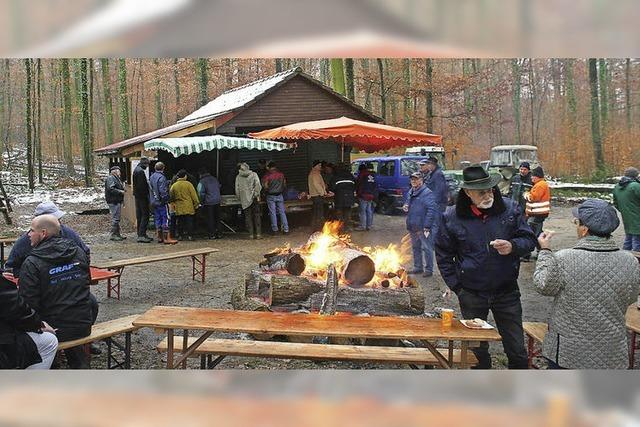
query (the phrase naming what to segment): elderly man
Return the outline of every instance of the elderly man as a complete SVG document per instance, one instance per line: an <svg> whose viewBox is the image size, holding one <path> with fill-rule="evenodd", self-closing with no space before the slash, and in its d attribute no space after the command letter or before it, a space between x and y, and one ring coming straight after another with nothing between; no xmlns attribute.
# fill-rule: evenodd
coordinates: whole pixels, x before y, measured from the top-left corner
<svg viewBox="0 0 640 427"><path fill-rule="evenodd" d="M110 173L105 182L105 198L108 205L111 216L111 233L110 240L115 241L121 241L127 238L122 236L120 230L120 224L122 207L125 191L124 186L120 178L121 174L119 166L112 166L110 169Z"/></svg>
<svg viewBox="0 0 640 427"><path fill-rule="evenodd" d="M424 185L421 173L416 172L411 175L410 180L411 187L407 196L407 201L402 210L407 211L406 226L410 236L412 247L414 268L408 271L409 274L423 274L424 278L432 276L433 268L433 243L435 231L439 219L440 213L433 193Z"/></svg>
<svg viewBox="0 0 640 427"><path fill-rule="evenodd" d="M91 334L92 316L89 287L90 279L89 263L87 255L72 241L60 236L61 229L58 219L52 215L41 215L33 219L28 233L33 250L24 262L21 271L19 293L26 303L54 328L60 341L67 341L81 338ZM69 367L75 369L89 368L82 347L76 347L66 351Z"/></svg>
<svg viewBox="0 0 640 427"><path fill-rule="evenodd" d="M169 182L164 174L165 166L163 162L157 162L154 167L155 171L151 176L149 181L151 193L151 203L154 209L154 218L157 235L157 239L158 243L171 244L175 244L178 242L171 237L169 230L168 210L169 198Z"/></svg>
<svg viewBox="0 0 640 427"><path fill-rule="evenodd" d="M534 275L534 285L541 294L554 297L549 328L543 343L543 356L548 360L550 368L585 369L623 369L627 367L628 346L625 319L626 308L635 301L640 290L640 268L636 259L631 253L620 250L611 235L619 225L619 219L614 208L603 200L589 199L573 209L578 240L572 249L566 249L553 253L550 248L551 233L543 233L537 238L541 248Z"/></svg>
<svg viewBox="0 0 640 427"><path fill-rule="evenodd" d="M429 172L424 181L425 185L432 191L440 212L444 212L446 210L448 201L448 186L443 172L438 163L438 159L434 157L430 157L423 161L419 164L425 163L426 167Z"/></svg>
<svg viewBox="0 0 640 427"><path fill-rule="evenodd" d="M621 212L625 233L625 238L623 246L624 250L640 251L640 183L637 178L639 174L638 169L632 167L626 169L622 178L613 191L613 196L614 206Z"/></svg>
<svg viewBox="0 0 640 427"><path fill-rule="evenodd" d="M463 181L456 205L448 208L444 215L440 230L436 239L435 251L440 272L446 284L458 297L463 318L480 318L486 320L490 309L493 314L511 369L527 368L527 354L524 344L520 295L518 284L520 257L534 249L536 242L535 237L515 203L509 199L503 199L497 187L501 176L491 176L478 164L463 169ZM484 342L474 351L479 361L479 368L488 370L491 366L491 358L488 351L488 344Z"/></svg>
<svg viewBox="0 0 640 427"><path fill-rule="evenodd" d="M147 235L147 230L150 212L150 190L147 172L150 162L147 157L142 157L133 172L133 192L135 201L137 228L137 243L149 243L154 240Z"/></svg>

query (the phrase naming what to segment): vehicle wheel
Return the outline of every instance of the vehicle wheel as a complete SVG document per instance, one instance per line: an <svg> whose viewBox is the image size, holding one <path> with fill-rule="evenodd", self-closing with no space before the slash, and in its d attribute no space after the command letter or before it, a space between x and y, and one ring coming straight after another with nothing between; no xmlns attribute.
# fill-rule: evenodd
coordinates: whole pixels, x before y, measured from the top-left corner
<svg viewBox="0 0 640 427"><path fill-rule="evenodd" d="M393 205L393 201L391 198L385 197L380 197L378 205L378 209L377 209L380 214L388 215L392 215L395 213L395 209Z"/></svg>

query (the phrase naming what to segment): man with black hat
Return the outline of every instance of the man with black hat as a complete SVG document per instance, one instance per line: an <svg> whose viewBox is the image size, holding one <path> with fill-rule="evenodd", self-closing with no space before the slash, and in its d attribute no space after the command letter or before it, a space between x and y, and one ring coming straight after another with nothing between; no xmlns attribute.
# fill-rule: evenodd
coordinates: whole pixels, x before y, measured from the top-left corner
<svg viewBox="0 0 640 427"><path fill-rule="evenodd" d="M519 169L519 173L514 176L509 191L508 196L518 204L522 212L524 212L525 204L524 194L530 191L533 185L530 168L530 163L525 161L520 164Z"/></svg>
<svg viewBox="0 0 640 427"><path fill-rule="evenodd" d="M149 159L146 157L142 157L133 172L133 190L135 201L137 229L137 243L149 243L154 240L147 235L147 230L150 211L150 198L149 183L146 170L148 169L149 163Z"/></svg>
<svg viewBox="0 0 640 427"><path fill-rule="evenodd" d="M435 246L437 263L445 283L458 297L462 314L465 319L480 318L486 320L490 309L493 314L508 360L508 365L510 369L527 368L528 362L524 343L522 321L522 309L518 284L520 257L532 251L536 244L536 238L513 200L502 197L497 185L501 178L498 174L491 177L481 165L474 165L463 169L463 180L456 204L445 211ZM491 358L488 351L488 343L484 342L474 352L479 361L478 368L487 369L491 368Z"/></svg>
<svg viewBox="0 0 640 427"><path fill-rule="evenodd" d="M604 200L588 199L572 211L579 241L570 249L566 249L553 253L550 248L551 233L544 232L538 238L540 251L534 274L534 283L538 292L554 298L549 326L543 345L543 356L548 360L550 368L585 369L626 369L628 364L628 347L625 316L628 306L635 301L640 291L640 268L636 259L631 253L620 250L611 235L620 224L616 210Z"/></svg>
<svg viewBox="0 0 640 427"><path fill-rule="evenodd" d="M436 202L441 213L447 209L448 195L448 186L444 175L436 157L431 156L427 159L420 162L421 170L423 163L429 172L426 178L423 173L424 184L434 193Z"/></svg>
<svg viewBox="0 0 640 427"><path fill-rule="evenodd" d="M110 173L105 182L105 198L108 205L111 216L111 233L110 240L115 241L121 241L127 238L122 236L120 230L120 225L122 206L124 198L125 189L120 177L121 173L119 166L112 166L110 169Z"/></svg>

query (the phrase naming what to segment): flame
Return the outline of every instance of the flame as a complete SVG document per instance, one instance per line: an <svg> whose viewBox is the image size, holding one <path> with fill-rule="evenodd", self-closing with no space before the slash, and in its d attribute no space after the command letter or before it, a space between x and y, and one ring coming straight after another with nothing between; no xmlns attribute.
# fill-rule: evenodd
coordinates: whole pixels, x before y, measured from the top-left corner
<svg viewBox="0 0 640 427"><path fill-rule="evenodd" d="M338 254L330 249L333 247L342 243L339 233L343 224L339 221L327 221L323 226L322 230L308 246L307 253L303 256L307 264L307 268L313 270L325 270L332 263L336 264L337 268L341 260Z"/></svg>
<svg viewBox="0 0 640 427"><path fill-rule="evenodd" d="M385 248L375 248L370 251L370 254L376 267L376 271L387 272L398 272L402 267L402 257L395 244L390 244Z"/></svg>

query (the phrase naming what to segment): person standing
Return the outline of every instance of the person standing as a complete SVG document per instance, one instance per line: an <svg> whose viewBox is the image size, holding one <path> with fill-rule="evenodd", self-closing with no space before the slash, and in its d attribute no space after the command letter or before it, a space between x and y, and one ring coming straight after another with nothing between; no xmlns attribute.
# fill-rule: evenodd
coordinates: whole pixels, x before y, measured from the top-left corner
<svg viewBox="0 0 640 427"><path fill-rule="evenodd" d="M256 171L261 183L265 174L268 172L267 167L267 160L265 159L260 159L258 160L257 169L257 173Z"/></svg>
<svg viewBox="0 0 640 427"><path fill-rule="evenodd" d="M108 205L111 218L111 231L110 240L115 241L121 241L127 238L121 235L120 224L123 200L125 191L124 186L120 178L121 174L120 168L117 166L112 166L110 169L110 173L105 182L105 200Z"/></svg>
<svg viewBox="0 0 640 427"><path fill-rule="evenodd" d="M334 194L334 204L338 218L343 224L343 230L347 232L350 228L350 221L353 204L355 203L355 181L353 176L349 171L349 165L342 163L336 166L334 172L332 180L329 186L330 191Z"/></svg>
<svg viewBox="0 0 640 427"><path fill-rule="evenodd" d="M32 221L29 236L33 250L22 265L19 283L19 294L29 306L39 314L42 319L56 329L56 334L60 342L79 339L90 335L93 322L89 287L90 283L90 273L88 256L74 242L60 236L60 224L55 216L47 214L35 217ZM70 369L85 369L89 368L82 345L65 350Z"/></svg>
<svg viewBox="0 0 640 427"><path fill-rule="evenodd" d="M312 228L317 231L321 229L323 226L325 218L324 213L324 199L328 194L326 184L322 176L322 162L319 160L314 160L312 168L308 176L309 197L311 198L313 204L312 209Z"/></svg>
<svg viewBox="0 0 640 427"><path fill-rule="evenodd" d="M169 198L169 183L164 174L165 166L163 162L157 162L154 167L155 171L151 176L149 180L151 195L151 204L154 210L154 218L157 234L157 239L158 243L171 244L175 244L178 242L171 237L169 230L168 208Z"/></svg>
<svg viewBox="0 0 640 427"><path fill-rule="evenodd" d="M538 238L540 251L534 274L534 285L540 294L554 297L548 331L543 341L543 355L549 363L550 368L583 369L624 369L628 367L628 347L625 314L629 305L635 301L640 291L640 267L634 256L628 252L621 251L611 236L620 223L615 209L604 200L588 199L573 210L578 240L573 248L552 252L550 245L552 234L542 233Z"/></svg>
<svg viewBox="0 0 640 427"><path fill-rule="evenodd" d="M524 213L526 201L524 197L525 193L530 192L533 186L532 178L530 170L530 162L522 162L519 167L519 173L514 176L509 191L508 196L517 203L522 212Z"/></svg>
<svg viewBox="0 0 640 427"><path fill-rule="evenodd" d="M429 167L429 162L425 159L421 159L418 163L420 171L419 171L422 175L423 179L423 183L428 183L430 178L431 170Z"/></svg>
<svg viewBox="0 0 640 427"><path fill-rule="evenodd" d="M221 185L216 177L212 176L205 168L200 168L199 173L200 180L197 187L198 194L205 211L207 221L208 239L220 239L222 235L220 228L220 204L221 200L220 189Z"/></svg>
<svg viewBox="0 0 640 427"><path fill-rule="evenodd" d="M235 181L235 194L240 200L241 206L244 214L246 227L250 237L254 239L262 239L261 226L261 222L262 212L260 204L260 197L262 186L257 173L252 171L247 163L240 163L238 166L238 174Z"/></svg>
<svg viewBox="0 0 640 427"><path fill-rule="evenodd" d="M408 271L409 274L423 274L424 278L432 276L433 268L433 247L434 231L440 214L438 208L433 192L427 188L423 181L423 175L419 172L415 172L410 177L410 182L411 186L407 198L407 203L403 206L403 210L407 212L406 225L411 240L413 256L413 269Z"/></svg>
<svg viewBox="0 0 640 427"><path fill-rule="evenodd" d="M518 284L520 257L532 251L536 244L536 238L513 200L502 197L497 186L501 178L498 174L491 177L482 166L474 165L463 169L463 180L456 204L446 210L435 244L436 259L443 279L450 290L458 296L462 316L466 319L480 318L486 320L491 309L507 356L509 369L526 369L528 365L527 352L524 345L524 336L522 324L522 309ZM488 342L483 342L474 352L479 362L478 368L491 369L491 358L488 351Z"/></svg>
<svg viewBox="0 0 640 427"><path fill-rule="evenodd" d="M638 182L638 169L632 167L625 170L624 175L613 191L613 196L614 206L621 212L625 233L625 238L623 246L624 250L640 251L640 182Z"/></svg>
<svg viewBox="0 0 640 427"><path fill-rule="evenodd" d="M27 305L19 294L16 285L0 275L0 369L49 369L55 357L58 345L58 341L54 330L47 323L42 321L39 315L32 308Z"/></svg>
<svg viewBox="0 0 640 427"><path fill-rule="evenodd" d="M150 204L150 199L149 184L146 171L149 165L149 159L146 157L142 157L133 172L133 189L136 211L137 235L137 243L149 243L154 240L146 235L150 212L149 208Z"/></svg>
<svg viewBox="0 0 640 427"><path fill-rule="evenodd" d="M356 182L356 195L358 199L359 211L359 217L360 225L354 230L359 231L368 231L371 229L373 220L373 204L377 194L377 183L375 175L372 172L370 166L363 163L358 166L358 176Z"/></svg>
<svg viewBox="0 0 640 427"><path fill-rule="evenodd" d="M426 164L429 171L429 175L428 181L424 181L424 184L432 191L439 210L442 214L446 210L448 201L448 186L443 172L438 163L438 159L435 157L430 157L426 160Z"/></svg>
<svg viewBox="0 0 640 427"><path fill-rule="evenodd" d="M190 241L193 240L193 229L194 227L193 218L197 209L199 208L200 204L196 191L193 185L187 178L187 171L183 169L178 172L176 182L170 187L170 200L175 206L176 224L178 232L178 240L186 239Z"/></svg>
<svg viewBox="0 0 640 427"><path fill-rule="evenodd" d="M544 170L539 166L532 171L532 181L534 185L529 193L525 193L524 197L526 201L525 212L528 219L528 223L536 237L542 232L544 222L549 215L551 204L550 206L551 195L549 186L544 177ZM536 255L527 254L522 259L528 261L531 257L536 258Z"/></svg>
<svg viewBox="0 0 640 427"><path fill-rule="evenodd" d="M263 191L265 192L267 205L269 210L272 234L278 233L278 217L279 215L283 234L289 234L289 227L284 205L284 199L283 194L286 189L286 179L283 173L279 171L275 162L271 160L267 165L268 171L264 176L262 182Z"/></svg>

